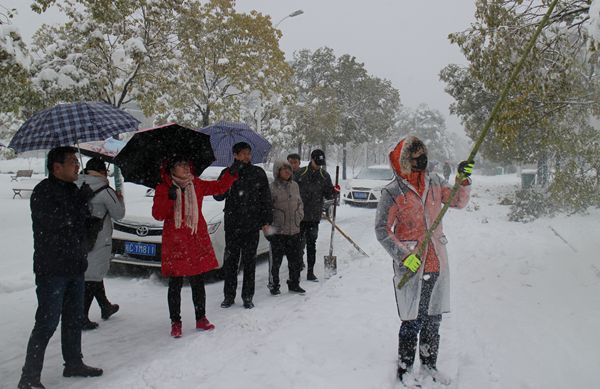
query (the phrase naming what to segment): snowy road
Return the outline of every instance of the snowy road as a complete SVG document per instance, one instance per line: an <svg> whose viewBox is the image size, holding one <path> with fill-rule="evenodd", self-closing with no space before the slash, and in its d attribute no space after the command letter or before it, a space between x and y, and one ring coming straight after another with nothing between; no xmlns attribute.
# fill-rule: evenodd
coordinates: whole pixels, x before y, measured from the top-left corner
<svg viewBox="0 0 600 389"><path fill-rule="evenodd" d="M47 350L42 381L47 388L294 388L396 388L395 369L399 321L394 301L391 261L373 236L374 210L342 206L338 212L338 222L371 257L360 258L351 246L337 236L338 276L325 282L301 284L308 291L304 296L285 294L274 298L267 293L267 267L264 262L257 267L256 309L244 310L239 303L230 309L221 309L222 283L207 285L207 316L218 326L212 333L195 333L190 289L185 287L182 297L183 338L170 339L165 283L157 278L110 277L105 281L110 300L121 305L121 311L108 321L101 321L97 305L92 308L91 318L100 320L100 328L83 334L83 350L86 363L106 369L103 377L88 379L63 378L59 333L55 334ZM452 312L443 318L439 368L454 378L450 388L476 389L596 387L596 371L600 363L600 258L600 212L594 209L589 215L543 219L527 224L507 222L507 207L498 205L499 199L519 182L516 176L476 177L471 204L463 211L450 210L445 221L452 275ZM3 252L0 264L0 305L1 309L0 388L16 388L36 307L33 283L31 222L27 200L12 200L8 174L0 175L0 246ZM322 222L317 254L320 261L328 250L329 224ZM555 236L548 226L552 226L578 250L574 251ZM440 388L429 381L424 387Z"/></svg>

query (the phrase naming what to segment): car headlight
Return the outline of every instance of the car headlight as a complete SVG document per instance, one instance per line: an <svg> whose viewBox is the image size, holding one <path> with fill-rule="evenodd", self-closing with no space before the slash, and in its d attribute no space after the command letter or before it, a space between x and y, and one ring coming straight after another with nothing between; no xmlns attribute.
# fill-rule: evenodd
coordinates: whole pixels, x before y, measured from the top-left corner
<svg viewBox="0 0 600 389"><path fill-rule="evenodd" d="M210 234L214 234L218 229L221 223L219 220L218 222L210 223L207 225L208 233Z"/></svg>

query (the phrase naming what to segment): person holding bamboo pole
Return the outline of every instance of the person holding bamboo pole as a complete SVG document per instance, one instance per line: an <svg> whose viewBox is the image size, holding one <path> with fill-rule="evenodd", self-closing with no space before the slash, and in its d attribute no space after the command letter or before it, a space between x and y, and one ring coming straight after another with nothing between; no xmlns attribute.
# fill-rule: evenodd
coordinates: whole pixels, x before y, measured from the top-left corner
<svg viewBox="0 0 600 389"><path fill-rule="evenodd" d="M449 285L448 262L446 248L447 241L441 223L432 233L431 242L426 246L421 259L416 250L424 240L427 232L443 205L450 197L451 188L447 181L436 174L427 172L428 159L426 145L415 136L408 136L396 145L389 156L396 179L384 188L378 205L375 226L377 239L393 258L394 272L394 286L408 272L415 273L401 289L395 289L398 312L402 322L399 333L398 364L397 374L399 380L405 381L407 373L411 375L418 341L422 372L443 384L449 384L449 379L437 370L436 366L440 339L439 330L443 313L449 312ZM459 164L457 171L465 176L457 195L449 205L456 208L464 208L469 200L471 180L468 176L472 173L473 164L464 161Z"/></svg>

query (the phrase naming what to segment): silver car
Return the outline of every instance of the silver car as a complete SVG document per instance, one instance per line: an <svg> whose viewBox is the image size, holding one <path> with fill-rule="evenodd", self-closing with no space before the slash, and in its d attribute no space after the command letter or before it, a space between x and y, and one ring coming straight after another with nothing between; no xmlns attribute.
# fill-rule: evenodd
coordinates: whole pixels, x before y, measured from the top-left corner
<svg viewBox="0 0 600 389"><path fill-rule="evenodd" d="M376 206L379 200L381 194L381 190L394 179L394 174L392 170L389 166L381 165L377 165L361 169L359 173L352 179L347 182L346 186L346 190L343 196L343 201L348 204L355 205Z"/></svg>

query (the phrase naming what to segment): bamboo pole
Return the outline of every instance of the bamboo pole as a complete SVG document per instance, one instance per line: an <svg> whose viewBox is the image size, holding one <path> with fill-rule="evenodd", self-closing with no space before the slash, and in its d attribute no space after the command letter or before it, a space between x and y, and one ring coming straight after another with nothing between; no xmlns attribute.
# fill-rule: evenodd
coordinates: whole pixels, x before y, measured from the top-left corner
<svg viewBox="0 0 600 389"><path fill-rule="evenodd" d="M514 83L541 32L547 23L558 1L559 0L553 0L544 16L538 25L534 34L529 41L519 61L513 69L503 89L499 98L494 106L492 111L470 153L466 161L473 161L478 152L481 145L488 133L495 118L498 114L508 95L510 89ZM460 173L457 173L449 198L426 233L425 238L420 245L416 254L420 258L422 258L424 251L431 239L433 233L440 223L447 211L463 180L467 177ZM402 288L414 273L410 271L407 271L397 285L398 290Z"/></svg>

